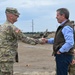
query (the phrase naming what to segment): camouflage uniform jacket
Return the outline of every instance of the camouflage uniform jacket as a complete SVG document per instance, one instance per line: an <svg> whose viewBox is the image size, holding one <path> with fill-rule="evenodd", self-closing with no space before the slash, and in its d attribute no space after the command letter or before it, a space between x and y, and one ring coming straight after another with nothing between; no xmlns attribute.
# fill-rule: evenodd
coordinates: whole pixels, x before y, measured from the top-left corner
<svg viewBox="0 0 75 75"><path fill-rule="evenodd" d="M17 37L18 35L19 39L26 43L30 43L35 44L35 40L31 38L27 37L16 27L11 23L7 21L2 25L1 24L0 33L0 62L13 61L15 61L15 57L18 45L17 41Z"/></svg>

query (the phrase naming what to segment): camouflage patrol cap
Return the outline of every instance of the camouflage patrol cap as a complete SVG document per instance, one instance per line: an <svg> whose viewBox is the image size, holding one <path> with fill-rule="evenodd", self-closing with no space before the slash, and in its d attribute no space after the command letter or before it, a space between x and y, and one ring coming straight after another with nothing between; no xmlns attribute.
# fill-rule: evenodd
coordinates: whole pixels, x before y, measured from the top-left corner
<svg viewBox="0 0 75 75"><path fill-rule="evenodd" d="M11 13L15 15L19 16L20 14L16 8L8 7L7 7L5 11L5 13L8 13L6 12Z"/></svg>

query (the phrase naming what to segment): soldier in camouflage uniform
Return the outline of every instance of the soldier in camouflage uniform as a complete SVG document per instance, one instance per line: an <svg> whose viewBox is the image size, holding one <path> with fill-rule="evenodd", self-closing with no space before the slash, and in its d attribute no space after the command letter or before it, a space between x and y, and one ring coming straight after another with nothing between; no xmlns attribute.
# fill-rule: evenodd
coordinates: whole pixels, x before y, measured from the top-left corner
<svg viewBox="0 0 75 75"><path fill-rule="evenodd" d="M71 64L70 63L69 70L69 75L75 75L75 55L74 57Z"/></svg>
<svg viewBox="0 0 75 75"><path fill-rule="evenodd" d="M74 54L72 62L69 67L69 75L75 75L75 42L74 45ZM73 21L71 21L72 25L73 25L74 33L74 42L75 40L75 22Z"/></svg>
<svg viewBox="0 0 75 75"><path fill-rule="evenodd" d="M31 38L27 37L22 33L20 29L19 29L13 25L17 20L17 18L18 18L20 14L17 10L18 9L14 8L7 7L5 12L6 14L6 18L7 18L6 22L2 25L1 24L0 33L0 75L13 75L13 63L15 62L15 58L17 50L18 45L17 41L17 37L18 35L19 39L26 43L31 44L37 44L35 43L39 41L38 40Z"/></svg>

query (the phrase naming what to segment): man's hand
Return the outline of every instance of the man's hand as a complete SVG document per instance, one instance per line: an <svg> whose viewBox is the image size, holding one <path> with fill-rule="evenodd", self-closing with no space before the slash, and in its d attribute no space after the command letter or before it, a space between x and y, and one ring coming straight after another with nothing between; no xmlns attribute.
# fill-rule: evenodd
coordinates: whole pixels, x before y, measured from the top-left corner
<svg viewBox="0 0 75 75"><path fill-rule="evenodd" d="M57 54L61 54L61 52L59 51L57 51Z"/></svg>

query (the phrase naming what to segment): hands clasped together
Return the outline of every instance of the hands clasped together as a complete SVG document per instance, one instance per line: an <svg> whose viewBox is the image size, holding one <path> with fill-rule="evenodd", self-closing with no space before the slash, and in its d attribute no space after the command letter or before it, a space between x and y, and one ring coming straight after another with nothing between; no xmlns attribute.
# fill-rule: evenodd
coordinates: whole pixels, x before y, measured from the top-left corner
<svg viewBox="0 0 75 75"><path fill-rule="evenodd" d="M41 38L39 39L40 43L40 44L44 44L48 42L49 41L45 38Z"/></svg>

